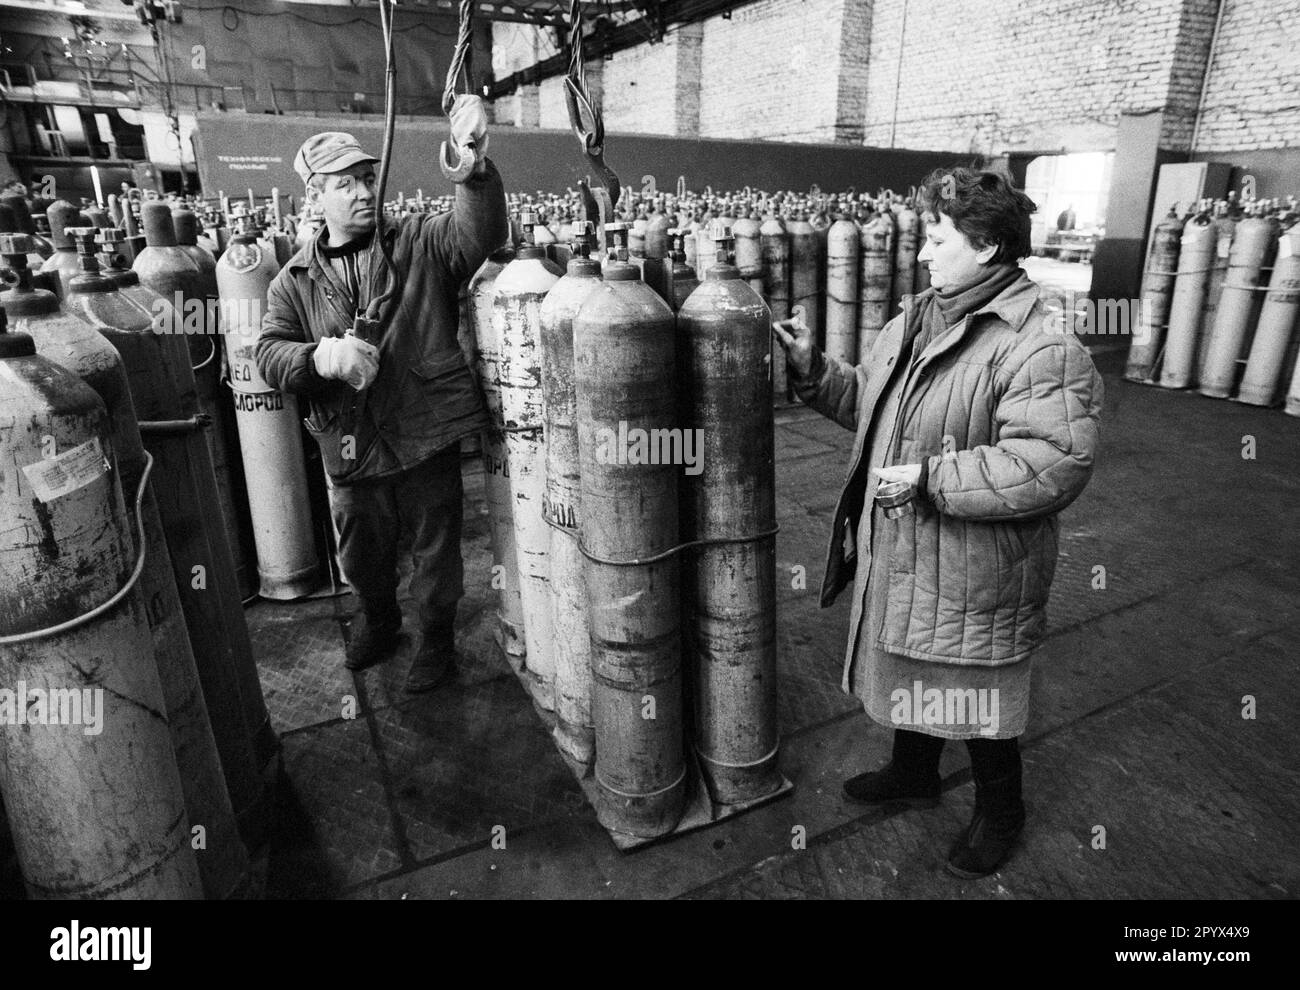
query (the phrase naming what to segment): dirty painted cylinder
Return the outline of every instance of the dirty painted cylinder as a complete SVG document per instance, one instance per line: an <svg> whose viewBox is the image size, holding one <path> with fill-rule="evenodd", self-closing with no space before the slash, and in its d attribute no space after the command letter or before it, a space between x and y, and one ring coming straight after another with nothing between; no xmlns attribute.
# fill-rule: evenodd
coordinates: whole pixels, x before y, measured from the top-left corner
<svg viewBox="0 0 1300 990"><path fill-rule="evenodd" d="M1217 316L1217 310L1226 276L1233 238L1239 220L1229 215L1224 204L1219 204L1216 208L1214 224L1216 235L1216 245L1209 272L1204 304L1201 316L1196 365L1196 380L1198 384L1202 381L1205 361Z"/></svg>
<svg viewBox="0 0 1300 990"><path fill-rule="evenodd" d="M222 327L255 542L260 595L273 600L290 600L311 594L321 583L321 567L316 552L297 397L271 388L260 374L254 355L267 305L267 292L279 269L270 249L246 228L234 235L216 267Z"/></svg>
<svg viewBox="0 0 1300 990"><path fill-rule="evenodd" d="M1300 355L1296 361L1289 388L1287 393L1284 407L1286 414L1293 416L1300 416Z"/></svg>
<svg viewBox="0 0 1300 990"><path fill-rule="evenodd" d="M213 462L221 513L233 556L241 598L256 592L255 563L245 555L238 505L247 498L233 477L233 464L239 453L231 448L221 424L229 417L221 386L222 349L219 341L218 292L215 276L177 242L170 207L161 202L148 202L141 206L146 245L136 255L132 266L142 283L169 300L182 319L181 327L172 329L173 334L182 330L191 356L191 366L201 408L214 425L204 433Z"/></svg>
<svg viewBox="0 0 1300 990"><path fill-rule="evenodd" d="M682 468L650 454L649 439L676 427L676 378L673 312L638 276L621 245L604 267L604 281L589 295L574 319L575 371L582 499L581 533L589 614L596 751L597 816L605 828L639 837L657 837L671 832L682 815L686 793L679 601L679 556L638 563L669 551L678 544L678 479Z"/></svg>
<svg viewBox="0 0 1300 990"><path fill-rule="evenodd" d="M859 298L857 330L857 363L865 365L869 351L889 317L891 292L893 277L893 247L894 227L886 209L869 217L860 227L859 276L858 284Z"/></svg>
<svg viewBox="0 0 1300 990"><path fill-rule="evenodd" d="M198 861L206 897L222 900L243 890L248 881L249 862L246 850L238 835L181 606L154 489L155 479L145 491L141 507L147 552L139 584L168 718L168 724L191 824L204 828L206 849ZM62 312L52 294L26 291L20 272L20 286L0 297L11 316L11 326L32 336L40 353L75 374L101 397L109 415L111 438L124 492L136 492L147 464L124 366L118 353L91 322L82 317L81 299L85 294L119 294L115 284L96 270L94 228L76 228L70 232L83 252L83 273L68 281L67 312ZM24 246L0 241L0 254Z"/></svg>
<svg viewBox="0 0 1300 990"><path fill-rule="evenodd" d="M184 336L166 329L146 302L125 292L75 292L68 299L76 314L96 328L122 356L144 442L155 463L152 484L171 557L171 565L231 803L242 838L251 850L265 840L270 826L270 796L260 775L278 751L278 741L269 724L218 501L209 447L202 434L194 377Z"/></svg>
<svg viewBox="0 0 1300 990"><path fill-rule="evenodd" d="M591 660L583 560L579 547L581 493L574 366L573 318L589 294L601 283L600 264L589 256L595 238L590 222L580 223L565 275L548 292L539 311L545 447L545 480L544 517L550 528L549 563L549 603L555 650L555 737L562 754L585 770L594 760Z"/></svg>
<svg viewBox="0 0 1300 990"><path fill-rule="evenodd" d="M1269 218L1251 216L1244 219L1237 225L1232 241L1227 270L1206 354L1199 391L1204 395L1215 398L1228 398L1235 387L1239 364L1247 340L1262 305L1263 270L1272 260L1277 244L1277 222Z"/></svg>
<svg viewBox="0 0 1300 990"><path fill-rule="evenodd" d="M747 215L737 218L731 229L735 244L735 265L741 271L741 276L759 296L764 296L764 272L761 233L763 224L754 216Z"/></svg>
<svg viewBox="0 0 1300 990"><path fill-rule="evenodd" d="M816 344L820 347L824 347L824 323L821 316L821 297L819 289L819 239L815 229L808 220L805 212L799 212L786 224L790 239L791 309L802 306L804 323L813 330Z"/></svg>
<svg viewBox="0 0 1300 990"><path fill-rule="evenodd" d="M1165 348L1159 383L1162 387L1180 389L1190 386L1196 371L1196 361L1206 289L1217 241L1218 233L1212 218L1202 212L1188 221L1182 231L1176 275L1169 311Z"/></svg>
<svg viewBox="0 0 1300 990"><path fill-rule="evenodd" d="M31 336L7 332L0 314L0 421L17 427L0 433L0 518L6 522L0 543L0 706L0 788L28 895L35 899L200 899L202 888L140 589L132 529L136 491L123 495L114 463L108 415L100 398L74 374L38 355Z"/></svg>
<svg viewBox="0 0 1300 990"><path fill-rule="evenodd" d="M857 223L847 216L840 216L832 223L827 235L826 316L825 351L828 357L852 364L857 363L857 323L860 235Z"/></svg>
<svg viewBox="0 0 1300 990"><path fill-rule="evenodd" d="M535 704L544 711L555 710L555 646L548 593L550 531L543 514L546 474L545 443L542 405L540 309L546 294L562 275L531 240L536 216L526 211L522 214L523 240L513 261L506 264L496 279L493 312L494 331L500 342L500 389L507 455L515 544L515 561L505 565L517 567L523 612L526 649L524 678Z"/></svg>
<svg viewBox="0 0 1300 990"><path fill-rule="evenodd" d="M912 294L915 290L915 272L919 248L919 220L917 212L909 201L905 201L895 213L896 233L894 271L890 292L890 314L898 312L904 295Z"/></svg>
<svg viewBox="0 0 1300 990"><path fill-rule="evenodd" d="M670 303L675 313L689 296L699 284L694 267L687 262L685 254L685 245L693 239L684 231L675 229L672 233L673 248L670 252L669 282L671 290Z"/></svg>
<svg viewBox="0 0 1300 990"><path fill-rule="evenodd" d="M1285 373L1296 359L1293 341L1300 304L1300 227L1293 227L1281 234L1277 243L1276 257L1237 397L1239 402L1266 407L1273 404Z"/></svg>
<svg viewBox="0 0 1300 990"><path fill-rule="evenodd" d="M791 313L791 252L790 239L785 225L774 211L762 222L760 233L763 279L763 297L768 305L774 322L790 319ZM772 387L775 400L783 403L788 397L789 391L784 350L774 331L769 330L769 350L772 367Z"/></svg>
<svg viewBox="0 0 1300 990"><path fill-rule="evenodd" d="M1141 285L1140 302L1123 378L1136 382L1150 382L1156 361L1164 343L1165 331L1169 317L1184 221L1178 217L1175 209L1171 208L1169 213L1156 227L1153 233Z"/></svg>
<svg viewBox="0 0 1300 990"><path fill-rule="evenodd" d="M736 266L720 262L677 314L677 350L683 451L692 437L695 461L687 460L681 484L681 540L702 542L682 569L686 669L692 686L694 747L713 800L727 805L751 801L773 794L783 783L777 767L775 485L774 425L770 394L771 363L766 345L772 315L763 300L742 280Z"/></svg>
<svg viewBox="0 0 1300 990"><path fill-rule="evenodd" d="M500 375L501 341L493 317L496 280L500 272L515 256L512 247L502 247L490 255L470 281L468 288L471 325L475 335L475 369L492 425L481 437L482 454L494 577L493 586L499 593L495 639L512 666L521 667L525 651L524 619L516 557L509 468L501 401Z"/></svg>
<svg viewBox="0 0 1300 990"><path fill-rule="evenodd" d="M642 267L644 281L671 306L672 298L670 286L671 264L669 257L669 247L668 232L671 226L669 218L657 209L647 219L644 250L645 258Z"/></svg>

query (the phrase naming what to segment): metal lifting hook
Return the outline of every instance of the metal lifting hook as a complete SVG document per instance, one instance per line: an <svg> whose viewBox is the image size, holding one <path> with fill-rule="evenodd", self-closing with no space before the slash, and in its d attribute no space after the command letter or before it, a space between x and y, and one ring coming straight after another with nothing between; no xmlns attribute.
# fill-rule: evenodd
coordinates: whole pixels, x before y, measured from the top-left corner
<svg viewBox="0 0 1300 990"><path fill-rule="evenodd" d="M443 111L449 117L458 98L455 92L456 84L471 44L473 0L461 0L459 11L459 27L456 45L446 80L442 102ZM444 140L440 145L439 164L443 175L454 183L462 183L470 177L476 164L477 151L472 142L467 146L458 150L458 154L454 158L448 142Z"/></svg>
<svg viewBox="0 0 1300 990"><path fill-rule="evenodd" d="M589 182L585 177L579 181L586 219L600 226L614 219L614 210L620 198L622 190L618 176L606 163L604 157L604 130L601 112L589 95L584 67L580 0L570 0L570 32L569 36L570 60L569 71L565 78L565 96L571 127L582 145L583 151L604 185L604 189L592 189Z"/></svg>

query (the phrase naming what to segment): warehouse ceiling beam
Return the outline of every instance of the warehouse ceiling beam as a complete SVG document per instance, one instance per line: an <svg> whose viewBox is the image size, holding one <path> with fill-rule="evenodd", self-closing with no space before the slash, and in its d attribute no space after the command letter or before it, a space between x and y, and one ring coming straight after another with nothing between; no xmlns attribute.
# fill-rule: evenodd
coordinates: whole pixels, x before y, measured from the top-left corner
<svg viewBox="0 0 1300 990"><path fill-rule="evenodd" d="M649 10L651 15L616 25L603 18L597 20L593 31L584 37L587 57L593 59L606 56L646 43L648 39L660 40L668 27L693 23L749 5L755 0L653 0L649 3L612 5L629 9ZM545 79L564 74L568 69L569 55L566 50L496 81L486 88L488 100L510 95L522 86L534 85ZM603 3L593 6L598 13L605 13L611 6Z"/></svg>

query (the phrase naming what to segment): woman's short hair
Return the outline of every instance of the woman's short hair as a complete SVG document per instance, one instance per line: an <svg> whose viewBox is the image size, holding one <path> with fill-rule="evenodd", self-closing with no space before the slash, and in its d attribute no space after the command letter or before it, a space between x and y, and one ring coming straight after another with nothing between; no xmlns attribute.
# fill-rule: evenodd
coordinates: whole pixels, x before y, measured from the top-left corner
<svg viewBox="0 0 1300 990"><path fill-rule="evenodd" d="M1030 216L1037 210L1033 200L1015 187L1004 173L958 166L933 170L923 182L919 194L921 210L934 217L941 213L949 217L953 225L979 249L996 243L998 250L991 261L995 263L1014 263L1031 253Z"/></svg>

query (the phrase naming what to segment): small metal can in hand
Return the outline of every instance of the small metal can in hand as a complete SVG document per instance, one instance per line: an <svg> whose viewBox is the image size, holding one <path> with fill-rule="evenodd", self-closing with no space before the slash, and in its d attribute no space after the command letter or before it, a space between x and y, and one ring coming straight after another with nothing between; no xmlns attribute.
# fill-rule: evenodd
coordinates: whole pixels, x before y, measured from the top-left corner
<svg viewBox="0 0 1300 990"><path fill-rule="evenodd" d="M882 481L876 490L874 497L876 504L882 508L887 519L892 519L898 518L914 510L912 503L913 487L905 482L886 482Z"/></svg>

